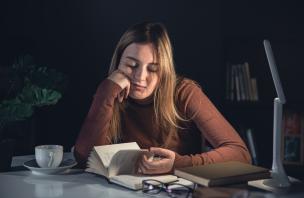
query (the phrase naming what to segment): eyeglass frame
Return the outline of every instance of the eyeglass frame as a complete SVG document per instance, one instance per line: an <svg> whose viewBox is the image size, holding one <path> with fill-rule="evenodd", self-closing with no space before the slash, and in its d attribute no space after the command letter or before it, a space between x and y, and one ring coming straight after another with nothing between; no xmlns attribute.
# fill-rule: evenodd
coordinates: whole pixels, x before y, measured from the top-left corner
<svg viewBox="0 0 304 198"><path fill-rule="evenodd" d="M183 187L187 189L188 189L187 194L185 197L186 198L188 198L190 194L194 191L197 185L195 183L192 189L191 187L182 184L176 183L174 182L178 182L178 180L166 183L162 182L158 180L152 179L147 179L142 181L142 191L143 193L152 195L153 194L158 194L163 190L170 195L172 192L169 191L172 189L167 188L171 185L178 185ZM153 193L149 193L144 191L144 185L146 184L154 186L158 186L156 187L160 189L157 192ZM149 183L146 182L151 181L158 182L161 186L154 184L156 185ZM149 191L148 189L145 190Z"/></svg>

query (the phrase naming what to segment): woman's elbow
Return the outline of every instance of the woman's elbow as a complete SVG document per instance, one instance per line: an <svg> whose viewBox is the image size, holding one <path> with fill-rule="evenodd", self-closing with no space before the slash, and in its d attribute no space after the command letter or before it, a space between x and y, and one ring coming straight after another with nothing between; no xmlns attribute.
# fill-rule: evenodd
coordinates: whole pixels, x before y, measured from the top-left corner
<svg viewBox="0 0 304 198"><path fill-rule="evenodd" d="M73 154L77 163L77 168L86 168L87 157L85 155L81 154L77 148L76 146Z"/></svg>
<svg viewBox="0 0 304 198"><path fill-rule="evenodd" d="M245 163L251 164L252 163L252 159L250 153L247 148L243 148L239 151L241 152L240 154L241 158L240 160Z"/></svg>

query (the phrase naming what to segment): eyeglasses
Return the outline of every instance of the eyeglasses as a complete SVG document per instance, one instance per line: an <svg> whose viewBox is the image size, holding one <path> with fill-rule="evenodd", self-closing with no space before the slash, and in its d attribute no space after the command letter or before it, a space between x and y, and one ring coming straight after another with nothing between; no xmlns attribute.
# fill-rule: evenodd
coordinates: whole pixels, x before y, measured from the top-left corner
<svg viewBox="0 0 304 198"><path fill-rule="evenodd" d="M172 182L168 183L164 183L157 180L151 179L147 179L149 180L143 180L142 183L142 189L143 193L153 195L153 194L157 194L161 192L163 190L170 196L168 197L179 198L188 198L189 196L193 191L194 187L192 188L189 187L181 184L176 183L177 181Z"/></svg>

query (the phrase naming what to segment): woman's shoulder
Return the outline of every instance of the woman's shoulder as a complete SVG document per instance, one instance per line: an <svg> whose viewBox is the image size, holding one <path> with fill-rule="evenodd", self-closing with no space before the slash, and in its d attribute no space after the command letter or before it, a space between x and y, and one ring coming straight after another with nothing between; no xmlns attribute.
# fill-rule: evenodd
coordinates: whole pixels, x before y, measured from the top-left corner
<svg viewBox="0 0 304 198"><path fill-rule="evenodd" d="M198 82L195 81L191 79L184 77L178 77L176 87L176 93L179 94L183 94L185 92L189 92L201 90L201 87Z"/></svg>
<svg viewBox="0 0 304 198"><path fill-rule="evenodd" d="M177 81L175 92L175 101L178 103L187 103L195 99L195 100L200 98L201 96L205 95L199 83L191 79L183 77L179 77Z"/></svg>
<svg viewBox="0 0 304 198"><path fill-rule="evenodd" d="M200 85L195 81L191 79L182 77L178 79L176 86L175 99L176 104L180 111L185 113L187 114L189 107L193 107L193 109L197 108L197 105L201 102L205 95L202 90ZM190 115L191 114L192 116L192 113L188 114Z"/></svg>

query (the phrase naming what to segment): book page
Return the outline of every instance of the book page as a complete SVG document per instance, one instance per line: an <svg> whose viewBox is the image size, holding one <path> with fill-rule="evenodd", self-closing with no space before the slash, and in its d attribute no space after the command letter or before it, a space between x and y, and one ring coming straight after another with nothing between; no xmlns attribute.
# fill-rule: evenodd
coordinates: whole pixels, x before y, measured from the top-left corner
<svg viewBox="0 0 304 198"><path fill-rule="evenodd" d="M122 174L133 174L136 172L135 167L136 169L136 164L138 160L138 158L144 153L148 151L146 150L119 150L112 158L108 169L109 175L109 177Z"/></svg>
<svg viewBox="0 0 304 198"><path fill-rule="evenodd" d="M90 155L87 162L87 169L86 167L85 171L97 174L102 175L106 177L108 177L108 169L104 167L104 166L97 154L95 150L93 150L90 154Z"/></svg>
<svg viewBox="0 0 304 198"><path fill-rule="evenodd" d="M130 143L125 143L108 145L98 146L94 146L94 148L93 148L96 152L105 168L107 168L110 166L111 160L116 153L121 150L140 150L140 149L136 142L132 142Z"/></svg>

